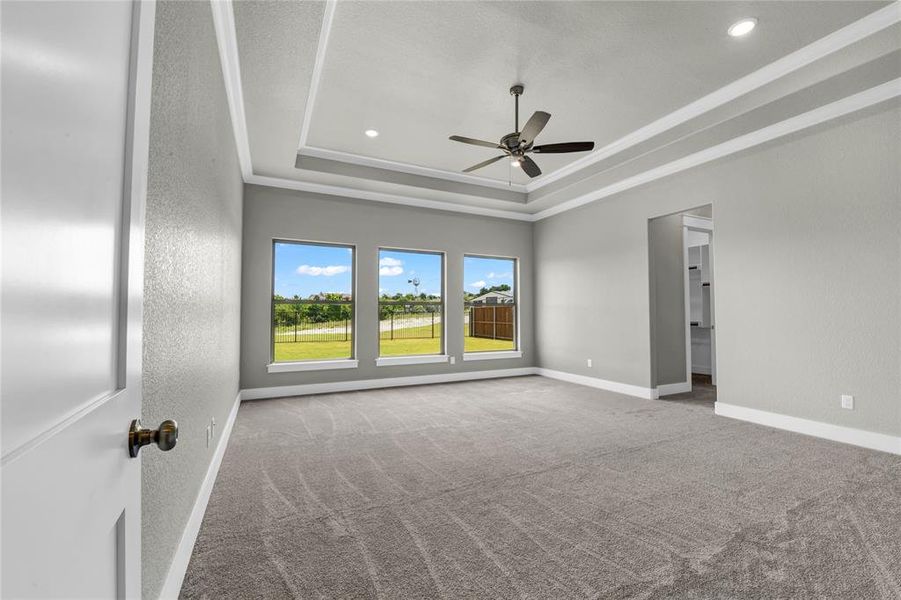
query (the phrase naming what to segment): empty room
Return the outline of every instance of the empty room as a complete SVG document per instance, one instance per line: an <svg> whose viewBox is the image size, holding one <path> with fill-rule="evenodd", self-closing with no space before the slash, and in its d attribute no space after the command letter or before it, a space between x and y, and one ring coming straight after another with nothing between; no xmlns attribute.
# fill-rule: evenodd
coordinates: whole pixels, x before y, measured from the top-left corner
<svg viewBox="0 0 901 600"><path fill-rule="evenodd" d="M901 1L792 1L0 0L0 262L0 597L12 599L480 599L901 600Z"/></svg>

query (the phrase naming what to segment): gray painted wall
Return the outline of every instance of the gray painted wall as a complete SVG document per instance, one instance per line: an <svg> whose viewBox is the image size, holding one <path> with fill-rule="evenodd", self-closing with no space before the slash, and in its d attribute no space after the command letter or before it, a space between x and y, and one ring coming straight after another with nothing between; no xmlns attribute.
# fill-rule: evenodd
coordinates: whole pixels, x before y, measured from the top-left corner
<svg viewBox="0 0 901 600"><path fill-rule="evenodd" d="M244 273L242 305L241 388L251 388L482 370L526 367L535 365L534 339L532 233L531 223L358 201L246 184L243 255ZM267 374L270 352L271 254L273 238L356 244L357 248L356 328L358 368L351 370L280 373ZM457 364L433 364L375 367L378 350L378 250L380 246L446 251L447 352L457 357ZM462 320L463 254L517 256L520 260L519 301L523 358L462 362L463 342Z"/></svg>
<svg viewBox="0 0 901 600"><path fill-rule="evenodd" d="M150 159L147 209L144 332L144 381L143 422L154 426L168 417L178 420L180 431L178 446L167 454L150 447L143 450L143 597L157 598L203 480L221 431L238 392L242 187L209 2L158 2L152 97ZM217 435L208 449L205 435L212 416L217 420Z"/></svg>
<svg viewBox="0 0 901 600"><path fill-rule="evenodd" d="M714 276L716 286L718 395L721 402L889 434L901 433L899 393L901 386L901 268L901 110L892 102L799 134L623 193L614 197L538 222L535 227L537 339L538 363L543 367L642 386L651 386L651 356L649 326L648 219L711 202L715 219ZM856 395L855 411L841 410L838 399L843 392ZM563 310L570 298L576 298L583 310ZM587 369L585 359L594 358L594 368ZM593 318L580 317L588 310Z"/></svg>

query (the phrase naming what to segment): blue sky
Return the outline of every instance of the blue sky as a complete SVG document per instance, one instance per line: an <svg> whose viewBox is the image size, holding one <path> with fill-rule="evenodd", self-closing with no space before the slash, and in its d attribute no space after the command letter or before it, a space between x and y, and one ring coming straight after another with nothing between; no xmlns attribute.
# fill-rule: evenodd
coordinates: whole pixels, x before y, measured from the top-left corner
<svg viewBox="0 0 901 600"><path fill-rule="evenodd" d="M298 295L303 298L321 292L350 294L352 290L352 265L353 257L351 248L342 247L276 242L275 247L274 292L288 298Z"/></svg>
<svg viewBox="0 0 901 600"><path fill-rule="evenodd" d="M275 246L274 293L290 298L296 295L304 298L317 293L352 293L352 265L353 257L351 248L282 242L276 242ZM408 281L415 277L420 279L419 292L439 296L441 289L441 255L380 249L379 258L379 294L413 293L415 287ZM512 289L515 264L514 260L473 257L464 257L464 290L476 294L480 288L507 283Z"/></svg>
<svg viewBox="0 0 901 600"><path fill-rule="evenodd" d="M419 292L437 296L441 295L442 273L441 266L442 256L438 254L432 254L386 250L379 250L379 293L391 296L397 293L414 293L414 285L408 281L417 277L420 281Z"/></svg>
<svg viewBox="0 0 901 600"><path fill-rule="evenodd" d="M481 287L489 287L502 284L508 284L513 290L514 286L514 279L515 261L511 259L501 259L474 257L464 257L464 292L477 293Z"/></svg>

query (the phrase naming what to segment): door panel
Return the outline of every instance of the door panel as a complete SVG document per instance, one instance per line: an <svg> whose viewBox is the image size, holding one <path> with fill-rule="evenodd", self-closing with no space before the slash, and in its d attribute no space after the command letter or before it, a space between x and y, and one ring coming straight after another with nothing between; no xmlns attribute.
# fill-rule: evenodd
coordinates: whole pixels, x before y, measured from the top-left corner
<svg viewBox="0 0 901 600"><path fill-rule="evenodd" d="M62 418L117 389L118 247L121 242L122 194L132 10L128 2L91 3L3 3L3 278L3 364L5 374L3 404L4 414L2 433L4 455L58 422ZM53 365L54 377L47 377L48 365Z"/></svg>
<svg viewBox="0 0 901 600"><path fill-rule="evenodd" d="M141 318L143 283L143 222L148 148L154 5L151 1L2 2L2 15L2 295L0 356L4 370L0 388L2 399L2 596L10 598L112 598L140 596L140 459L130 459L126 445L129 423L141 413Z"/></svg>

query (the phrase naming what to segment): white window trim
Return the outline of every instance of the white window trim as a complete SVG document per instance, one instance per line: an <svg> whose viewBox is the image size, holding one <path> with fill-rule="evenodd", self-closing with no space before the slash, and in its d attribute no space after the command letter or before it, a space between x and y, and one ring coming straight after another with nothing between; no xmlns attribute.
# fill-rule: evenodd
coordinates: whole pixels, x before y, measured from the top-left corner
<svg viewBox="0 0 901 600"><path fill-rule="evenodd" d="M284 237L275 237L270 239L272 244L270 263L270 325L273 317L272 301L275 290L274 282L275 278L275 244L279 242L299 244L338 247L344 247L352 249L352 267L351 294L352 302L351 331L355 333L357 324L357 294L358 270L357 243L352 243L295 239ZM313 361L281 362L275 363L273 334L270 326L269 333L270 362L267 366L267 373L307 371L358 368L357 351L357 335L351 334L351 347L352 357L348 359L333 359Z"/></svg>
<svg viewBox="0 0 901 600"><path fill-rule="evenodd" d="M445 363L449 362L449 356L445 354L440 355L419 355L407 356L385 357L380 357L376 359L376 365L377 367L436 363Z"/></svg>
<svg viewBox="0 0 901 600"><path fill-rule="evenodd" d="M267 369L268 373L290 372L343 369L358 368L358 359L336 359L334 360L304 361L271 363L267 365Z"/></svg>
<svg viewBox="0 0 901 600"><path fill-rule="evenodd" d="M447 287L447 252L443 250L406 248L379 245L377 249L377 256L380 261L382 251L402 253L438 254L441 258L441 348L442 354L432 355L381 356L376 359L376 367L437 363L446 363L451 359L447 353L447 303L445 299ZM382 301L379 295L377 299L377 305ZM378 345L381 352L381 338ZM375 266L378 270L378 261ZM376 272L378 278L378 271Z"/></svg>
<svg viewBox="0 0 901 600"><path fill-rule="evenodd" d="M466 258L498 259L514 261L514 293L515 319L514 342L516 349L511 351L489 351L474 353L466 353L464 350L463 359L465 361L484 360L508 358L522 358L521 334L522 330L521 323L521 315L520 294L519 289L521 282L521 259L517 256L506 256L478 253L463 253L464 266ZM500 353L509 354L509 356L502 356L474 357L477 355L500 354ZM513 353L518 353L520 356L514 356Z"/></svg>
<svg viewBox="0 0 901 600"><path fill-rule="evenodd" d="M522 358L522 351L518 350L511 350L509 351L488 351L463 353L463 361L495 360L500 359L509 359Z"/></svg>

